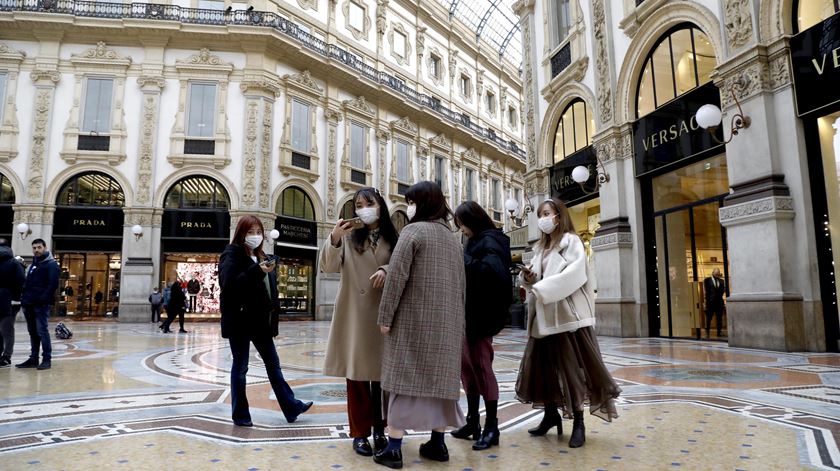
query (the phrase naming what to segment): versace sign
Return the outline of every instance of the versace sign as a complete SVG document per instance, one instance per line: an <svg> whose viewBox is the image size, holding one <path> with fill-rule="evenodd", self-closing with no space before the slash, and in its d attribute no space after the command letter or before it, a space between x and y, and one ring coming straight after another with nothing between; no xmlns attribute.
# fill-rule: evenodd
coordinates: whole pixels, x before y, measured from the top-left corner
<svg viewBox="0 0 840 471"><path fill-rule="evenodd" d="M800 116L840 101L840 14L836 14L824 21L794 36L790 41L790 46L797 110Z"/></svg>
<svg viewBox="0 0 840 471"><path fill-rule="evenodd" d="M589 196L583 190L580 185L573 180L572 175L572 170L578 166L584 166L589 169L590 177L588 181L583 186L590 191L595 188L597 175L597 161L595 151L593 146L588 146L583 149L570 155L550 168L551 196L561 200L568 205L572 205Z"/></svg>

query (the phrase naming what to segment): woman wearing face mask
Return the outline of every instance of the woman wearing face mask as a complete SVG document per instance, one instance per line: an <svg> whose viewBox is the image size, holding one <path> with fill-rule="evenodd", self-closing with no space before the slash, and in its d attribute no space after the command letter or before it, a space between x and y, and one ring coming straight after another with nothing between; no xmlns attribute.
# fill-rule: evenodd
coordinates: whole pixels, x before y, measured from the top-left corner
<svg viewBox="0 0 840 471"><path fill-rule="evenodd" d="M347 387L347 409L354 452L367 457L385 448L387 441L384 430L386 425L382 415L382 397L380 382L383 340L377 325L378 309L392 251L397 241L397 233L391 221L385 201L375 188L362 188L354 194L355 214L365 226L353 229L353 220L338 220L321 253L320 266L323 273L342 273L332 320L325 361L324 371L326 375L345 378ZM372 428L374 448L369 443Z"/></svg>
<svg viewBox="0 0 840 471"><path fill-rule="evenodd" d="M615 402L621 391L604 364L593 328L595 323L594 308L594 279L587 262L583 242L575 231L568 209L559 199L548 199L538 207L538 225L542 235L534 250L535 254L531 266L523 268L520 276L529 295L529 336L516 385L517 398L523 402L544 406L544 414L539 426L527 432L536 436L544 435L554 426L558 426L558 433L562 436L562 425L558 406L562 408L564 417L574 419L569 446L576 449L585 443L583 411L584 402L588 399L591 414L608 421L618 417Z"/></svg>
<svg viewBox="0 0 840 471"><path fill-rule="evenodd" d="M403 229L392 255L379 309L378 323L385 339L382 363L382 389L387 392L387 416L390 434L387 449L374 455L374 462L396 469L402 467L401 443L406 429L433 430L431 440L420 446L420 455L431 460L448 462L449 456L444 437L446 427L461 427L466 423L459 405L461 356L465 323L464 306L465 281L462 246L450 228L448 221L451 214L440 188L436 183L425 181L411 186L405 194L410 221Z"/></svg>
<svg viewBox="0 0 840 471"><path fill-rule="evenodd" d="M263 362L271 385L286 420L291 423L312 406L312 402L305 403L297 399L283 376L273 338L278 334L277 299L277 288L274 259L267 257L262 248L264 231L262 222L256 216L248 215L240 218L232 240L221 255L219 265L220 301L222 338L228 338L233 359L231 370L231 388L232 418L235 425L247 427L252 426L246 391L246 377L250 356L250 344L253 343Z"/></svg>
<svg viewBox="0 0 840 471"><path fill-rule="evenodd" d="M510 240L495 224L481 206L472 200L459 205L455 212L455 223L469 240L464 251L464 259L466 275L466 332L461 363L461 380L467 396L468 408L467 425L451 433L455 438L476 440L473 446L473 450L483 450L499 444L497 413L499 390L497 380L492 368L493 356L493 337L501 331L509 311L512 290ZM484 430L480 427L479 406L480 397L484 398L486 413Z"/></svg>

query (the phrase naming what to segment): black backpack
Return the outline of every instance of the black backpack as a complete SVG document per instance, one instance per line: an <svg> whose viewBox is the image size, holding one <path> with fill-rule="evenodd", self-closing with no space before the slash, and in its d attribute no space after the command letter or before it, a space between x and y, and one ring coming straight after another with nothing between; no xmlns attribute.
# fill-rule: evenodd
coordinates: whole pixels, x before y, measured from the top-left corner
<svg viewBox="0 0 840 471"><path fill-rule="evenodd" d="M60 322L55 326L55 332L56 338L61 339L68 339L72 338L73 334L67 326L64 323Z"/></svg>

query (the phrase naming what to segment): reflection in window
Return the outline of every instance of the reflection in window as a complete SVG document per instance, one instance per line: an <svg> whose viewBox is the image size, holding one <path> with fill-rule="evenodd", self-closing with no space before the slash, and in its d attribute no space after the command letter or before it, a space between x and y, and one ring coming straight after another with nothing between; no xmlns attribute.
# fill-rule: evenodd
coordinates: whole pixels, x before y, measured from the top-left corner
<svg viewBox="0 0 840 471"><path fill-rule="evenodd" d="M589 145L591 145L591 139L594 132L594 120L593 116L589 114L585 103L580 99L576 99L566 107L558 123L557 130L555 135L554 152L554 163L558 162Z"/></svg>
<svg viewBox="0 0 840 471"><path fill-rule="evenodd" d="M282 192L276 211L279 215L283 216L309 220L315 220L313 205L311 200L305 192L299 188L295 187L289 187Z"/></svg>
<svg viewBox="0 0 840 471"><path fill-rule="evenodd" d="M86 83L85 96L81 131L87 133L91 132L100 133L108 133L111 129L110 123L111 101L113 93L113 79L95 78L87 78Z"/></svg>
<svg viewBox="0 0 840 471"><path fill-rule="evenodd" d="M821 22L840 11L840 1L836 0L799 0L796 14L795 24L798 29L796 32L801 32Z"/></svg>
<svg viewBox="0 0 840 471"><path fill-rule="evenodd" d="M653 191L654 211L660 211L702 200L718 197L729 193L727 161L725 155L721 155L681 168L672 172L653 178Z"/></svg>
<svg viewBox="0 0 840 471"><path fill-rule="evenodd" d="M552 0L550 12L551 20L552 48L560 45L565 40L569 33L571 25L570 0Z"/></svg>
<svg viewBox="0 0 840 471"><path fill-rule="evenodd" d="M637 98L637 117L643 116L673 99L710 81L710 75L716 64L714 50L707 36L699 30L689 25L681 25L660 40L653 48L645 63L640 77Z"/></svg>
<svg viewBox="0 0 840 471"><path fill-rule="evenodd" d="M229 199L226 191L221 184L215 180L205 177L188 177L181 180L172 187L166 195L164 207L167 209L229 209Z"/></svg>
<svg viewBox="0 0 840 471"><path fill-rule="evenodd" d="M4 175L0 172L0 204L15 204L15 195L14 190L9 179Z"/></svg>
<svg viewBox="0 0 840 471"><path fill-rule="evenodd" d="M119 185L112 177L100 172L89 172L77 176L65 183L60 190L56 206L89 206L112 207L122 207L126 203L123 191Z"/></svg>
<svg viewBox="0 0 840 471"><path fill-rule="evenodd" d="M214 137L214 121L216 97L216 84L212 83L190 83L189 87L189 91L187 119L187 137Z"/></svg>

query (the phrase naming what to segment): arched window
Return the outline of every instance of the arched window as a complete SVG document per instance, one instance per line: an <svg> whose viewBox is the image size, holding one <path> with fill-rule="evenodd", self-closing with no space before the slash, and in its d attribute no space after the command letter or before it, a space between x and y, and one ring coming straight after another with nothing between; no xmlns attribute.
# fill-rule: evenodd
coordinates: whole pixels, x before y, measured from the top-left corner
<svg viewBox="0 0 840 471"><path fill-rule="evenodd" d="M64 184L60 190L56 206L86 206L109 207L123 207L125 203L125 197L122 189L115 179L106 174L99 172L87 172L75 176Z"/></svg>
<svg viewBox="0 0 840 471"><path fill-rule="evenodd" d="M716 65L714 50L706 34L690 24L686 23L673 28L655 44L647 58L639 82L637 100L637 117L641 117L679 96L710 81L710 76Z"/></svg>
<svg viewBox="0 0 840 471"><path fill-rule="evenodd" d="M276 211L279 215L289 217L308 220L315 220L313 205L310 198L304 191L297 187L289 187L283 191L279 201L278 202Z"/></svg>
<svg viewBox="0 0 840 471"><path fill-rule="evenodd" d="M344 203L341 210L340 214L340 218L344 220L350 219L354 217L355 204L352 199Z"/></svg>
<svg viewBox="0 0 840 471"><path fill-rule="evenodd" d="M397 210L391 215L391 219L394 226L398 233L409 223L408 218L405 212L401 210Z"/></svg>
<svg viewBox="0 0 840 471"><path fill-rule="evenodd" d="M793 10L794 32L797 33L805 30L840 12L840 0L794 0L794 5Z"/></svg>
<svg viewBox="0 0 840 471"><path fill-rule="evenodd" d="M11 183L9 179L4 175L0 172L0 205L10 205L15 203L15 193Z"/></svg>
<svg viewBox="0 0 840 471"><path fill-rule="evenodd" d="M580 99L575 99L565 108L557 125L554 144L554 163L558 162L591 144L592 136L594 132L594 117L589 113L584 101Z"/></svg>
<svg viewBox="0 0 840 471"><path fill-rule="evenodd" d="M186 177L171 187L165 199L164 207L168 209L227 209L230 207L228 193L221 184L212 178L204 177Z"/></svg>

